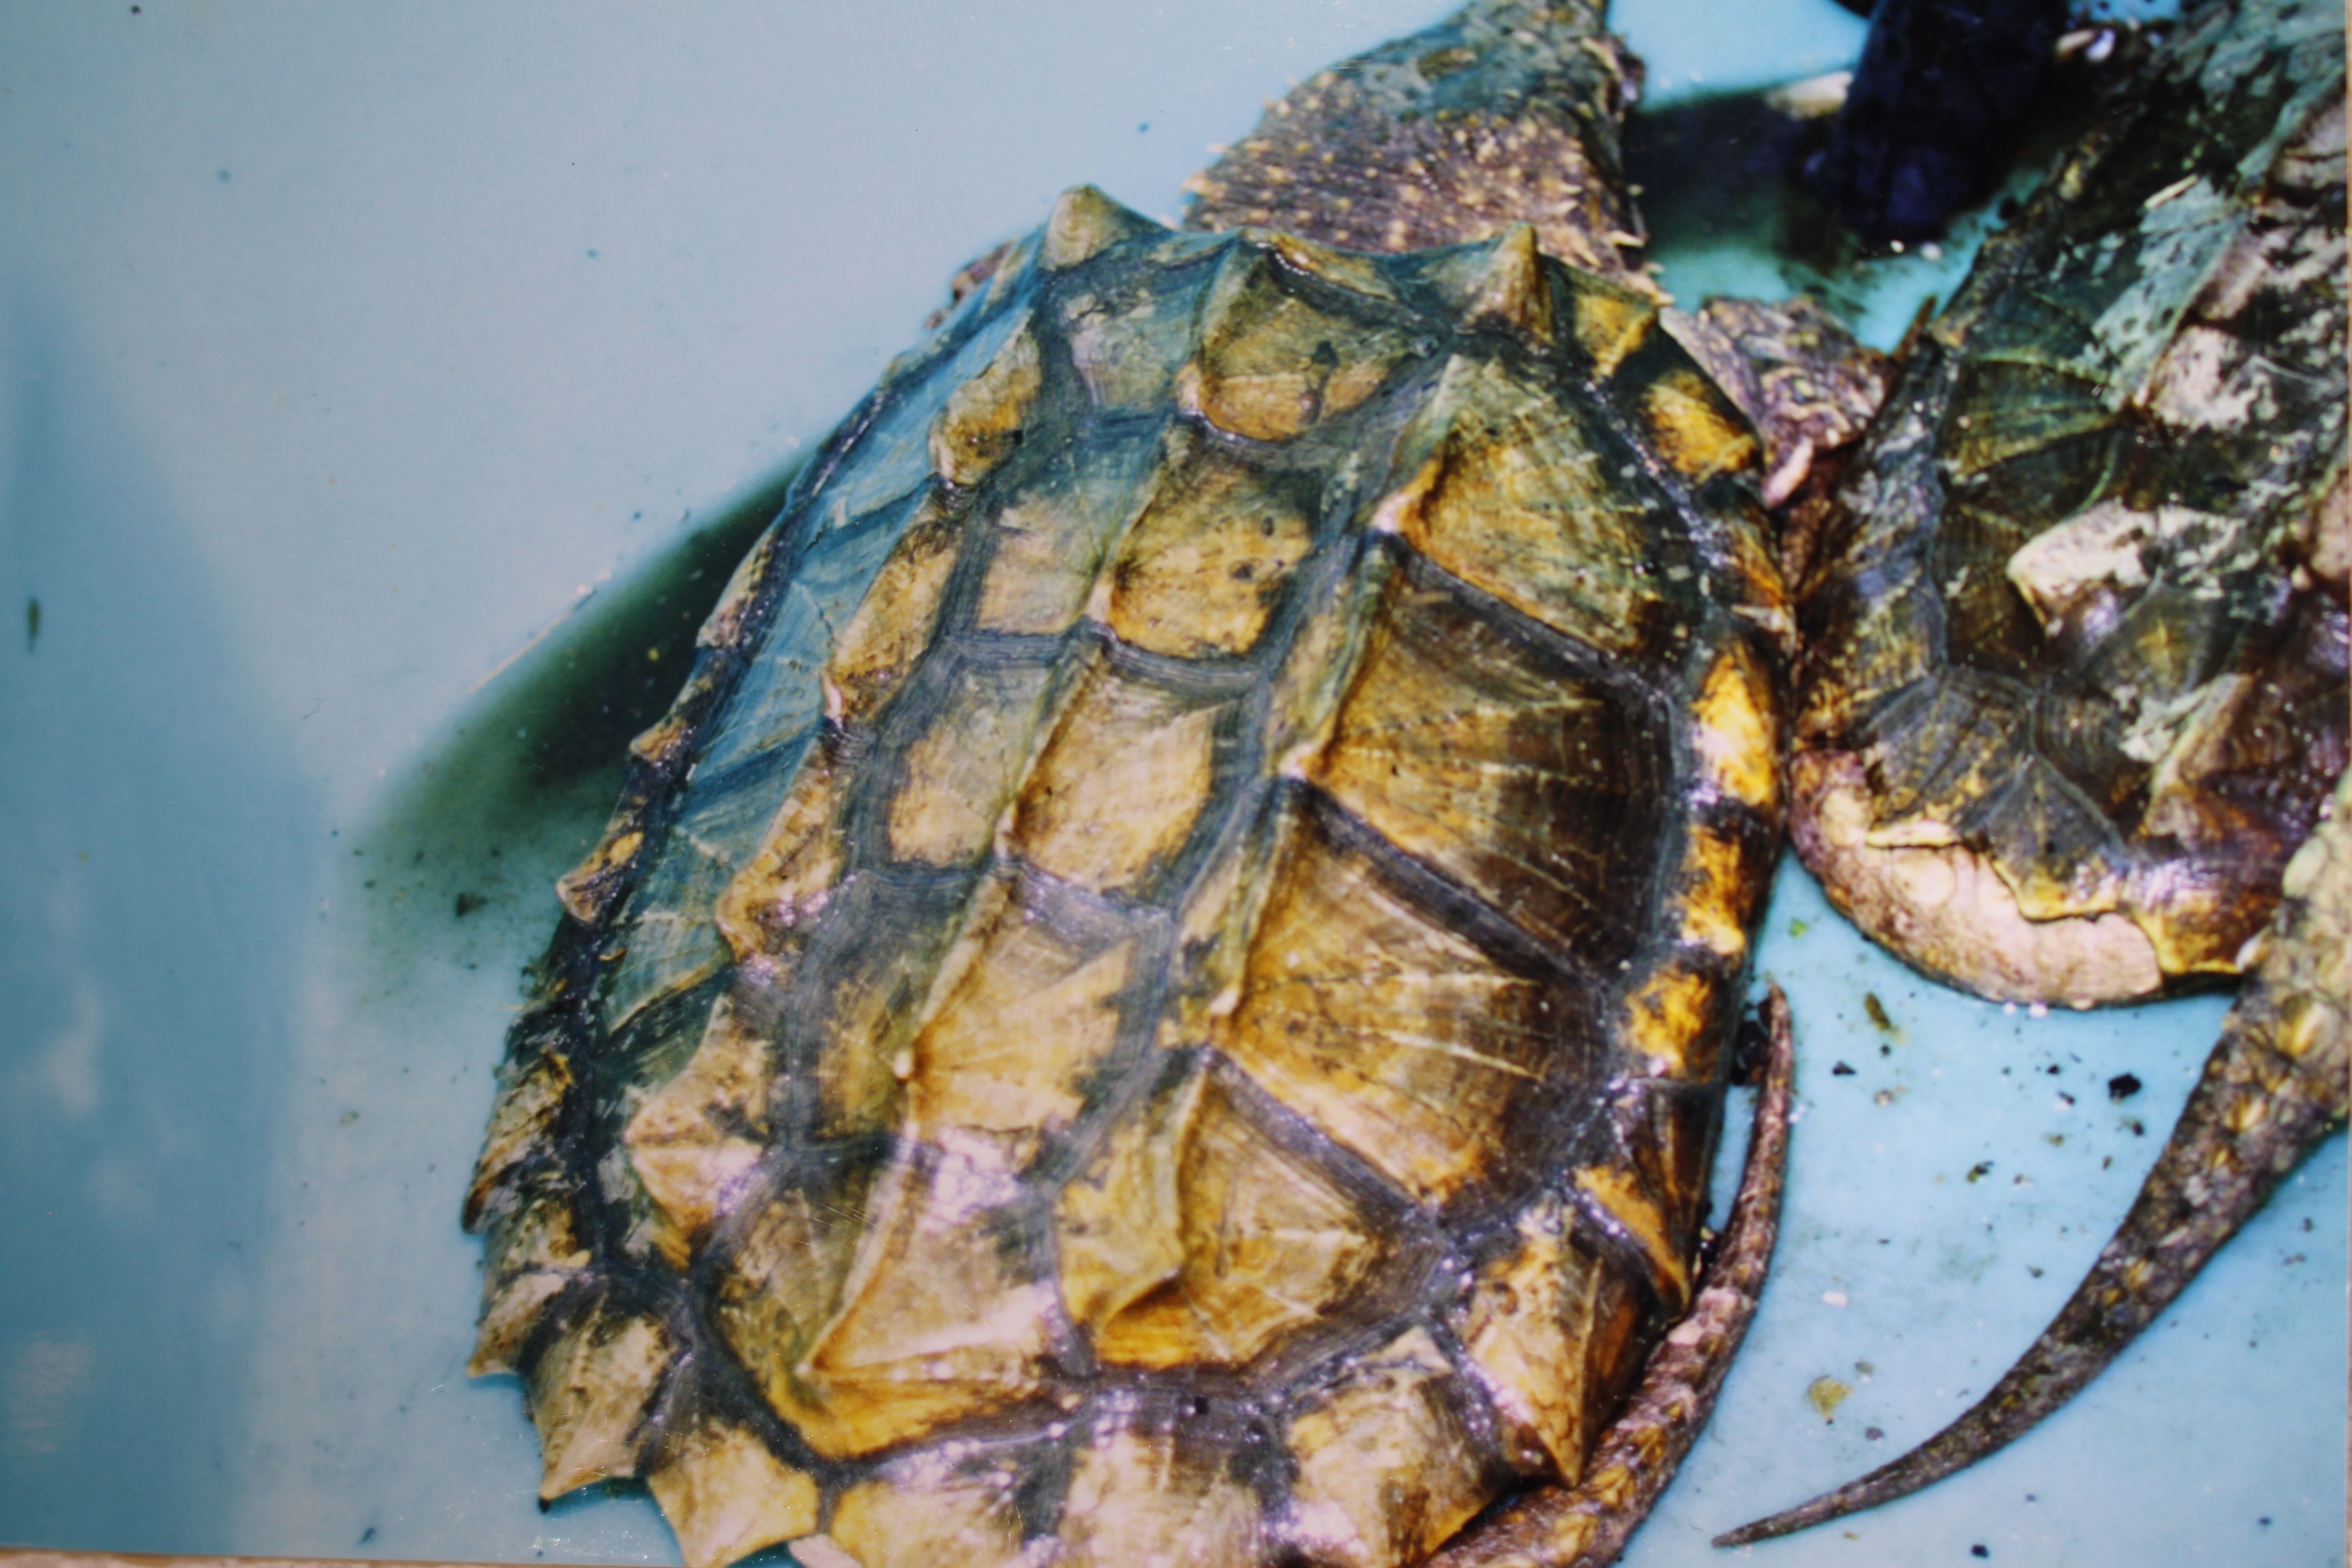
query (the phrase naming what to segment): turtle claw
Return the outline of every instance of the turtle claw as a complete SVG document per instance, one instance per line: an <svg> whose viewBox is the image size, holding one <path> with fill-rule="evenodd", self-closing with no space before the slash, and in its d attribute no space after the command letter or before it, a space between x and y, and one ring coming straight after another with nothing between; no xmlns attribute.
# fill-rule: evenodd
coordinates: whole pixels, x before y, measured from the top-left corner
<svg viewBox="0 0 2352 1568"><path fill-rule="evenodd" d="M2347 1115L2348 1058L2352 1058L2352 773L2336 786L2332 811L2286 868L2284 905L2177 1126L2126 1219L2061 1312L1984 1399L1924 1444L1867 1475L1800 1506L1717 1537L1717 1546L1738 1546L1794 1531L1907 1495L2001 1448L2055 1411L2100 1373L2175 1298L2260 1207L2283 1179Z"/></svg>

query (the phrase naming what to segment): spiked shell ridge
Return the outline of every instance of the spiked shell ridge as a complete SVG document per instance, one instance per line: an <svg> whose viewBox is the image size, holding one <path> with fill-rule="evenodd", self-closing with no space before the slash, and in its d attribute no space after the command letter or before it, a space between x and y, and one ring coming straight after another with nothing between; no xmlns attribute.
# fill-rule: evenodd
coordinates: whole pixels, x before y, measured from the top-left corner
<svg viewBox="0 0 2352 1568"><path fill-rule="evenodd" d="M927 343L899 362L813 462L713 616L677 707L646 736L606 838L562 887L569 915L511 1047L467 1217L490 1237L477 1367L522 1374L546 1455L545 1493L642 1474L698 1568L787 1539L858 1563L1200 1562L1417 1563L1508 1487L1576 1476L1655 1335L1686 1305L1746 945L1779 838L1777 668L1787 624L1755 497L1756 437L1634 291L1560 267L1521 227L1483 246L1373 258L1265 231L1178 236L1082 189Z"/></svg>

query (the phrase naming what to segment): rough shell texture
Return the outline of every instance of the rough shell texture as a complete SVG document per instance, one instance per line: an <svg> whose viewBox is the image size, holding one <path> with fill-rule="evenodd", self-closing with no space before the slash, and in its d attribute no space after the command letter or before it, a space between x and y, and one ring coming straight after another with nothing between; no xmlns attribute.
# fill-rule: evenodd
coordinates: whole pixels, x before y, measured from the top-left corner
<svg viewBox="0 0 2352 1568"><path fill-rule="evenodd" d="M1995 998L2102 1002L2150 994L2186 978L2232 973L2274 905L2281 867L2308 833L2347 753L2347 453L2343 12L2325 0L2251 0L2200 7L2009 232L1987 247L1961 295L1926 336L1846 484L1799 598L1807 644L1790 779L1798 847L1839 903L1868 931L1928 971Z"/></svg>
<svg viewBox="0 0 2352 1568"><path fill-rule="evenodd" d="M1519 223L1532 224L1543 252L1643 292L1654 291L1641 263L1642 225L1622 177L1619 120L1637 90L1640 66L1604 26L1606 5L1595 0L1478 0L1442 23L1320 72L1272 104L1256 129L1187 184L1192 198L1186 226L1222 230L1254 225L1300 233L1353 249L1390 254L1489 238Z"/></svg>
<svg viewBox="0 0 2352 1568"><path fill-rule="evenodd" d="M2086 1386L2174 1299L2345 1114L2352 979L2347 946L2346 728L2345 306L2343 31L2341 15L2267 3L2202 8L2147 66L2110 128L2062 166L2014 236L1990 247L1953 315L1937 325L1845 504L1885 508L1885 526L1833 519L1830 559L1812 573L1806 618L1825 625L1793 773L1799 843L1837 895L1921 963L1995 994L2097 1002L2143 993L2181 975L2247 966L2252 978L2133 1209L2059 1315L1985 1397L1929 1440L1856 1481L1717 1540L1741 1545L1897 1499L2005 1447ZM2335 813L2304 838L2333 784Z"/></svg>
<svg viewBox="0 0 2352 1568"><path fill-rule="evenodd" d="M697 1566L799 1537L811 1561L925 1564L1420 1561L1507 1488L1575 1475L1659 1331L1686 1303L1747 943L1778 841L1778 585L1755 504L1755 437L1635 294L1541 258L1526 227L1486 246L1375 259L1268 234L1173 236L1081 190L867 400L815 459L712 618L678 707L646 737L612 829L562 889L571 913L511 1048L467 1215L490 1238L477 1368L519 1371L543 1437L547 1496L603 1478L645 1475Z"/></svg>

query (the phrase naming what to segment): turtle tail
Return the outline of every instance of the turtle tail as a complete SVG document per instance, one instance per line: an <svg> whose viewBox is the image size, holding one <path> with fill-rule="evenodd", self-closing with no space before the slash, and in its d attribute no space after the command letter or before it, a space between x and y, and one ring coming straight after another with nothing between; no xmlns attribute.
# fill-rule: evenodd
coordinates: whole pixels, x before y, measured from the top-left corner
<svg viewBox="0 0 2352 1568"><path fill-rule="evenodd" d="M2339 782L2333 811L2287 868L2286 899L2246 990L2234 1008L2170 1139L2122 1225L2061 1312L1988 1394L1944 1430L1885 1466L1804 1504L1720 1535L1716 1546L1738 1546L1790 1532L1907 1495L2001 1448L2066 1403L2111 1363L2261 1206L2284 1176L2347 1114L2348 1037L2352 1037L2352 805Z"/></svg>
<svg viewBox="0 0 2352 1568"><path fill-rule="evenodd" d="M1580 1482L1528 1494L1439 1553L1428 1568L1602 1568L1614 1562L1669 1483L1713 1408L1727 1369L1752 1320L1777 1237L1790 1126L1794 1051L1787 1003L1775 984L1760 1007L1768 1041L1743 1175L1728 1220L1690 1309L1653 1353L1623 1414L1600 1436Z"/></svg>

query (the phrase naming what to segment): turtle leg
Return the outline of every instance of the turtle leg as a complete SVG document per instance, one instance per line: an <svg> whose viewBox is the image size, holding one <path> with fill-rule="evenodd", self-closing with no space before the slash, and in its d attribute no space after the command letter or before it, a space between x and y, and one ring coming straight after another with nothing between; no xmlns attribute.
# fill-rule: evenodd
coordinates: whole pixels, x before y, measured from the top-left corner
<svg viewBox="0 0 2352 1568"><path fill-rule="evenodd" d="M1761 1006L1769 1042L1742 1179L1728 1221L1692 1306L1654 1352L1624 1413L1601 1436L1580 1482L1530 1493L1436 1554L1429 1568L1601 1568L1614 1561L1665 1489L1709 1415L1727 1371L1754 1314L1777 1236L1788 1140L1793 1064L1792 1039L1786 1000L1774 985Z"/></svg>
<svg viewBox="0 0 2352 1568"><path fill-rule="evenodd" d="M1717 1537L1717 1546L1737 1546L1790 1532L1907 1495L1998 1450L2066 1403L2119 1354L2262 1205L2284 1177L2346 1116L2352 1044L2352 773L2337 784L2331 812L2286 868L2285 900L2246 989L2231 1014L2170 1139L2120 1227L2061 1312L1987 1395L1940 1433L1884 1467L1811 1501Z"/></svg>

